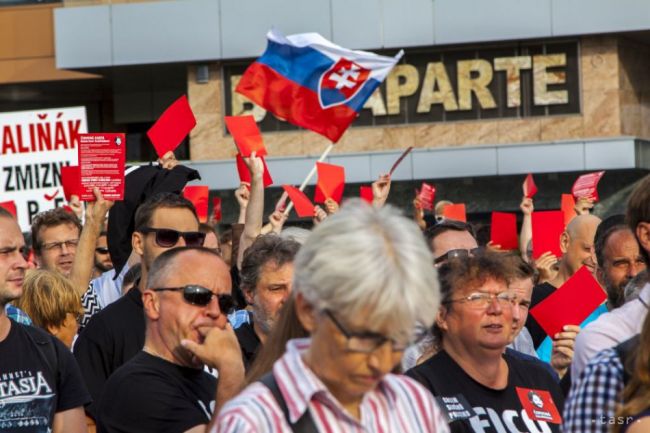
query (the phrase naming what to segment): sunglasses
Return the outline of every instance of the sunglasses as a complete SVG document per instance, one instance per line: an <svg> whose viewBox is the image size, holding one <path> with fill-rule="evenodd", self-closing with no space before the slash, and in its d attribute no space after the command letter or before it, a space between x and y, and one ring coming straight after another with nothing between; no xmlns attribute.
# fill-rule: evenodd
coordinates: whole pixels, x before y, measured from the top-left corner
<svg viewBox="0 0 650 433"><path fill-rule="evenodd" d="M155 241L158 246L164 248L169 248L173 247L177 244L180 237L183 237L187 246L198 247L203 246L206 235L205 233L198 232L181 232L171 229L155 228L145 227L138 230L137 231L144 234L155 233Z"/></svg>
<svg viewBox="0 0 650 433"><path fill-rule="evenodd" d="M104 247L97 247L94 251L100 254L108 254L109 252L108 248Z"/></svg>
<svg viewBox="0 0 650 433"><path fill-rule="evenodd" d="M215 294L208 288L198 285L187 285L182 287L164 288L152 288L153 292L174 291L182 291L183 297L186 302L193 305L204 307L210 303L213 297L217 298L220 310L222 314L228 314L232 312L235 306L233 297L229 294Z"/></svg>
<svg viewBox="0 0 650 433"><path fill-rule="evenodd" d="M468 257L471 257L477 254L482 250L479 246L478 248L468 249L455 249L451 250L444 254L434 259L434 264L438 265L444 262L456 259L464 259Z"/></svg>

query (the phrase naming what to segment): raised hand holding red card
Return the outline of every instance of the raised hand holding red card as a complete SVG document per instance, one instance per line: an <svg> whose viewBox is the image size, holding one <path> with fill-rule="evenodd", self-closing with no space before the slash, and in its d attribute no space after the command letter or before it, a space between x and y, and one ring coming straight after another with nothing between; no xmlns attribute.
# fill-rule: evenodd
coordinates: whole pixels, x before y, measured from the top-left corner
<svg viewBox="0 0 650 433"><path fill-rule="evenodd" d="M314 216L314 205L304 193L297 188L289 185L283 185L283 188L288 195L293 204L297 214L301 218L309 217L310 218Z"/></svg>
<svg viewBox="0 0 650 433"><path fill-rule="evenodd" d="M562 252L560 246L560 237L564 229L564 215L562 211L543 211L532 213L532 231L533 259L537 259L544 253L549 251L557 257L562 257Z"/></svg>
<svg viewBox="0 0 650 433"><path fill-rule="evenodd" d="M250 172L244 160L240 154L237 154L236 158L236 162L238 174L240 179L240 183L245 183L250 185L251 179ZM274 183L272 179L266 163L263 157L259 157L262 161L264 167L263 182L265 188Z"/></svg>
<svg viewBox="0 0 650 433"><path fill-rule="evenodd" d="M529 311L549 336L553 336L561 331L565 325L577 325L581 323L597 308L606 300L606 294L587 267L583 266L559 288L536 306Z"/></svg>
<svg viewBox="0 0 650 433"><path fill-rule="evenodd" d="M160 117L146 133L152 143L160 159L169 151L174 151L196 125L196 120L189 104L187 97L183 95L167 108Z"/></svg>
<svg viewBox="0 0 650 433"><path fill-rule="evenodd" d="M78 159L79 163L80 188L80 201L95 201L95 196L92 188L98 188L105 200L115 201L124 199L125 158L126 153L125 134L121 133L92 133L79 135Z"/></svg>
<svg viewBox="0 0 650 433"><path fill-rule="evenodd" d="M326 199L330 198L340 204L342 197L345 184L345 172L344 167L327 163L317 162L316 164L318 176L318 181L315 190L314 203L325 203Z"/></svg>
<svg viewBox="0 0 650 433"><path fill-rule="evenodd" d="M524 195L527 198L532 198L536 194L538 190L533 178L532 174L528 174L522 186Z"/></svg>
<svg viewBox="0 0 650 433"><path fill-rule="evenodd" d="M572 188L572 192L573 196L577 199L582 197L587 198L593 199L593 201L598 201L599 199L597 188L598 183L606 171L601 171L582 175L576 180Z"/></svg>
<svg viewBox="0 0 650 433"><path fill-rule="evenodd" d="M492 212L491 227L491 240L494 245L499 245L502 250L514 250L519 248L518 239L516 214L512 213Z"/></svg>
<svg viewBox="0 0 650 433"><path fill-rule="evenodd" d="M225 121L227 129L233 137L235 143L239 150L239 154L243 157L249 157L253 151L259 157L267 156L267 151L263 142L262 136L252 115L247 116L226 116Z"/></svg>

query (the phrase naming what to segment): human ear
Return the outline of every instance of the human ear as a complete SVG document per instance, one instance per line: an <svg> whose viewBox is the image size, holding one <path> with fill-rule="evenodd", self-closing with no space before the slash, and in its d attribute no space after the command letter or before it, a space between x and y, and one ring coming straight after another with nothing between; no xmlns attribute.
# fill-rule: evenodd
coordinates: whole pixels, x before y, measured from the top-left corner
<svg viewBox="0 0 650 433"><path fill-rule="evenodd" d="M160 312L159 297L157 293L150 290L145 290L142 294L142 299L145 313L147 317L151 320L157 320L160 316Z"/></svg>
<svg viewBox="0 0 650 433"><path fill-rule="evenodd" d="M562 253L564 254L568 251L568 247L570 242L570 238L568 233L565 230L560 236L560 248Z"/></svg>
<svg viewBox="0 0 650 433"><path fill-rule="evenodd" d="M132 248L135 253L139 256L142 257L144 252L144 237L142 233L135 231L137 232L133 232L132 237Z"/></svg>

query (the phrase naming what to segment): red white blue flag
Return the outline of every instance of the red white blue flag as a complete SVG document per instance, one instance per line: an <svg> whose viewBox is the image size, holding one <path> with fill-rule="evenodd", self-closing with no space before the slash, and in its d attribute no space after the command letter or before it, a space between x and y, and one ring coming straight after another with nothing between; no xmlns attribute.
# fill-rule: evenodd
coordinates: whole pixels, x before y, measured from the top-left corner
<svg viewBox="0 0 650 433"><path fill-rule="evenodd" d="M348 50L332 43L316 33L309 33L285 36L273 29L267 34L268 44L265 53L249 66L235 90L280 118L323 135L336 143L350 124L356 117L366 101L385 78L403 54L402 50L394 57L380 56L369 52Z"/></svg>

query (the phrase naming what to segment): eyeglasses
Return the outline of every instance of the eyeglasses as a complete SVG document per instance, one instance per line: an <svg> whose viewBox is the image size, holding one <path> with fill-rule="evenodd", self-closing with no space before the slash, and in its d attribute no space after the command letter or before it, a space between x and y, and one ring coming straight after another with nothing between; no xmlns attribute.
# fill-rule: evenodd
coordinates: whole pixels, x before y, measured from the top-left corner
<svg viewBox="0 0 650 433"><path fill-rule="evenodd" d="M42 249L48 251L52 251L56 249L63 250L64 245L69 249L76 249L80 239L71 239L65 241L57 242L53 242L45 244L42 244Z"/></svg>
<svg viewBox="0 0 650 433"><path fill-rule="evenodd" d="M324 314L332 321L342 334L346 337L347 341L346 349L351 352L372 353L387 342L391 342L391 347L393 351L404 351L408 345L408 343L399 342L379 334L371 332L352 332L347 330L335 317L329 310L323 310Z"/></svg>
<svg viewBox="0 0 650 433"><path fill-rule="evenodd" d="M517 297L515 293L507 291L496 294L492 293L476 292L464 297L447 301L446 303L451 303L455 302L462 303L467 303L471 308L478 309L487 309L495 298L501 307L515 306Z"/></svg>
<svg viewBox="0 0 650 433"><path fill-rule="evenodd" d="M434 259L434 264L440 264L447 261L458 259L462 259L473 256L477 254L481 251L480 247L470 249L455 249L451 250L440 256Z"/></svg>
<svg viewBox="0 0 650 433"><path fill-rule="evenodd" d="M136 231L146 234L151 233L156 233L155 241L157 245L163 248L170 248L176 245L180 237L183 237L187 246L198 247L203 246L206 235L203 233L197 231L187 232L180 232L172 229L156 228L144 227Z"/></svg>
<svg viewBox="0 0 650 433"><path fill-rule="evenodd" d="M109 253L109 249L105 247L97 247L94 251L100 254L107 254Z"/></svg>
<svg viewBox="0 0 650 433"><path fill-rule="evenodd" d="M184 300L190 304L202 307L208 306L214 296L218 301L220 310L222 314L230 314L234 308L234 298L228 294L215 294L208 288L198 285L187 285L182 287L164 288L152 288L153 292L174 291L182 291Z"/></svg>

